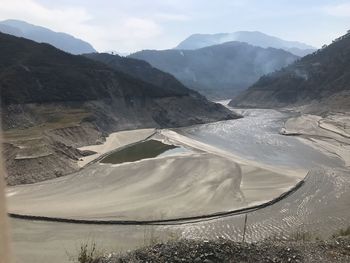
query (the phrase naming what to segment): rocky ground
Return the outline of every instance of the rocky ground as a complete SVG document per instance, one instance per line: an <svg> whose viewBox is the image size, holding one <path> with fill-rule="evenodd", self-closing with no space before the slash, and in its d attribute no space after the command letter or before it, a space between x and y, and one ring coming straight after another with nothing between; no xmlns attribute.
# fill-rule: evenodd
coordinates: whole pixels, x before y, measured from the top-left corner
<svg viewBox="0 0 350 263"><path fill-rule="evenodd" d="M143 262L203 262L207 263L222 262L312 262L318 263L323 262L350 262L350 236L334 238L328 241L317 241L311 242L299 240L300 241L266 241L258 243L242 243L224 240L212 241L191 241L187 240L158 244L130 252L124 255L117 255L111 254L98 260L102 263Z"/></svg>

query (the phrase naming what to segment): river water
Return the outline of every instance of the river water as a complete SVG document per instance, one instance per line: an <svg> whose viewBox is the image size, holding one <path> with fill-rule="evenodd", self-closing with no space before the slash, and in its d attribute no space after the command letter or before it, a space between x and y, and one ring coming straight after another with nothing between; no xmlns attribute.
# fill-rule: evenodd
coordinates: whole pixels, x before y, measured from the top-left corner
<svg viewBox="0 0 350 263"><path fill-rule="evenodd" d="M280 135L279 131L287 119L293 115L291 112L283 112L267 109L231 109L242 115L245 118L201 125L183 128L179 130L180 133L194 139L214 146L233 153L247 159L267 164L295 169L302 169L309 170L314 168L343 166L343 162L339 158L326 155L304 143L295 137Z"/></svg>

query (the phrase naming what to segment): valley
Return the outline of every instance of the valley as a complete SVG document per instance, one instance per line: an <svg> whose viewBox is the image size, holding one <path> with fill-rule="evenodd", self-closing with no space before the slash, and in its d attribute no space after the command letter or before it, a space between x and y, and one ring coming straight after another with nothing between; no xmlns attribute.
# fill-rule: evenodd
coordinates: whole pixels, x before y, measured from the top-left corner
<svg viewBox="0 0 350 263"><path fill-rule="evenodd" d="M338 11L348 8L323 6L295 9L286 2L281 6L255 1L245 3L187 4L181 7L167 1L154 2L110 3L106 6L88 0L64 10L61 0L51 4L44 1L28 0L23 5L37 17L27 21L10 18L12 1L7 2L8 14L0 10L0 46L0 110L1 123L0 234L0 262L9 263L92 263L151 262L162 263L281 262L306 263L350 262L350 31L339 26L347 19ZM326 27L305 22L306 17L314 18L320 11L319 17L334 16ZM283 23L286 15L293 22ZM339 31L346 33L334 40ZM153 5L158 6L158 11L148 7Z"/></svg>

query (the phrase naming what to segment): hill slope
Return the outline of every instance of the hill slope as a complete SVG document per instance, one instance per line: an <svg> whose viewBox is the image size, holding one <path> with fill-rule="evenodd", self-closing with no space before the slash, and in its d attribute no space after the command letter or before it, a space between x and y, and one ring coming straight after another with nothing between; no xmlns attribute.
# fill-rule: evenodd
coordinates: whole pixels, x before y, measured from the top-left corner
<svg viewBox="0 0 350 263"><path fill-rule="evenodd" d="M292 105L299 105L312 104L314 109L324 111L331 109L335 110L350 109L350 33L336 40L331 44L315 53L307 56L287 67L277 72L264 76L257 82L247 90L230 102L230 105L241 107L280 107Z"/></svg>
<svg viewBox="0 0 350 263"><path fill-rule="evenodd" d="M26 38L40 43L47 43L52 45L57 48L72 54L81 54L86 53L95 52L95 49L88 43L82 40L65 33L55 32L47 28L30 24L23 21L17 20L6 20L1 22L0 23L0 32Z"/></svg>
<svg viewBox="0 0 350 263"><path fill-rule="evenodd" d="M285 51L271 48L266 49L249 45L241 42L229 42L222 44L195 50L163 50L163 51L149 50L141 51L128 56L133 58L145 60L155 67L173 75L186 86L196 90L207 96L216 99L230 98L235 95L240 91L248 87L256 81L263 75L279 69L295 61L297 57Z"/></svg>
<svg viewBox="0 0 350 263"><path fill-rule="evenodd" d="M29 183L56 177L75 171L79 168L76 161L86 153L79 151L77 147L101 142L108 133L120 130L153 127L176 127L234 118L238 117L222 106L208 101L196 92L181 86L179 90L172 87L160 87L115 70L102 63L91 60L82 56L74 56L59 50L47 44L41 44L22 38L0 33L0 75L1 111L5 142L5 157L8 170L8 184Z"/></svg>
<svg viewBox="0 0 350 263"><path fill-rule="evenodd" d="M294 54L298 56L304 56L313 52L317 49L316 48L306 44L295 41L288 41L272 36L256 31L251 32L249 31L239 31L232 33L206 34L196 34L192 35L180 43L175 49L196 49L214 45L221 44L227 42L234 41L245 42L252 45L261 47L266 48L270 47L274 48L283 49Z"/></svg>
<svg viewBox="0 0 350 263"><path fill-rule="evenodd" d="M142 80L146 82L154 85L162 89L172 90L175 94L178 93L180 94L184 92L187 93L188 89L180 82L174 77L170 74L164 72L153 67L148 63L142 60L124 57L117 55L113 55L106 53L92 53L88 54L84 54L85 57L101 62L107 65L116 70Z"/></svg>

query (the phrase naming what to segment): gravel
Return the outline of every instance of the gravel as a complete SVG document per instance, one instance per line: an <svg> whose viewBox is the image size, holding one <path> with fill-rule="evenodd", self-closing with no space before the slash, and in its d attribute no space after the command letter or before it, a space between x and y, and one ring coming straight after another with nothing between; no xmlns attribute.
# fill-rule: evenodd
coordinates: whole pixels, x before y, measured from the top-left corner
<svg viewBox="0 0 350 263"><path fill-rule="evenodd" d="M264 263L291 262L309 262L314 263L327 262L350 262L350 237L342 237L325 241L303 242L291 241L287 242L275 241L267 241L256 243L242 243L225 240L208 241L182 240L174 242L161 243L129 252L123 255L117 254L110 254L105 257L100 259L100 263L150 262L201 262L205 263L224 262L260 262Z"/></svg>

